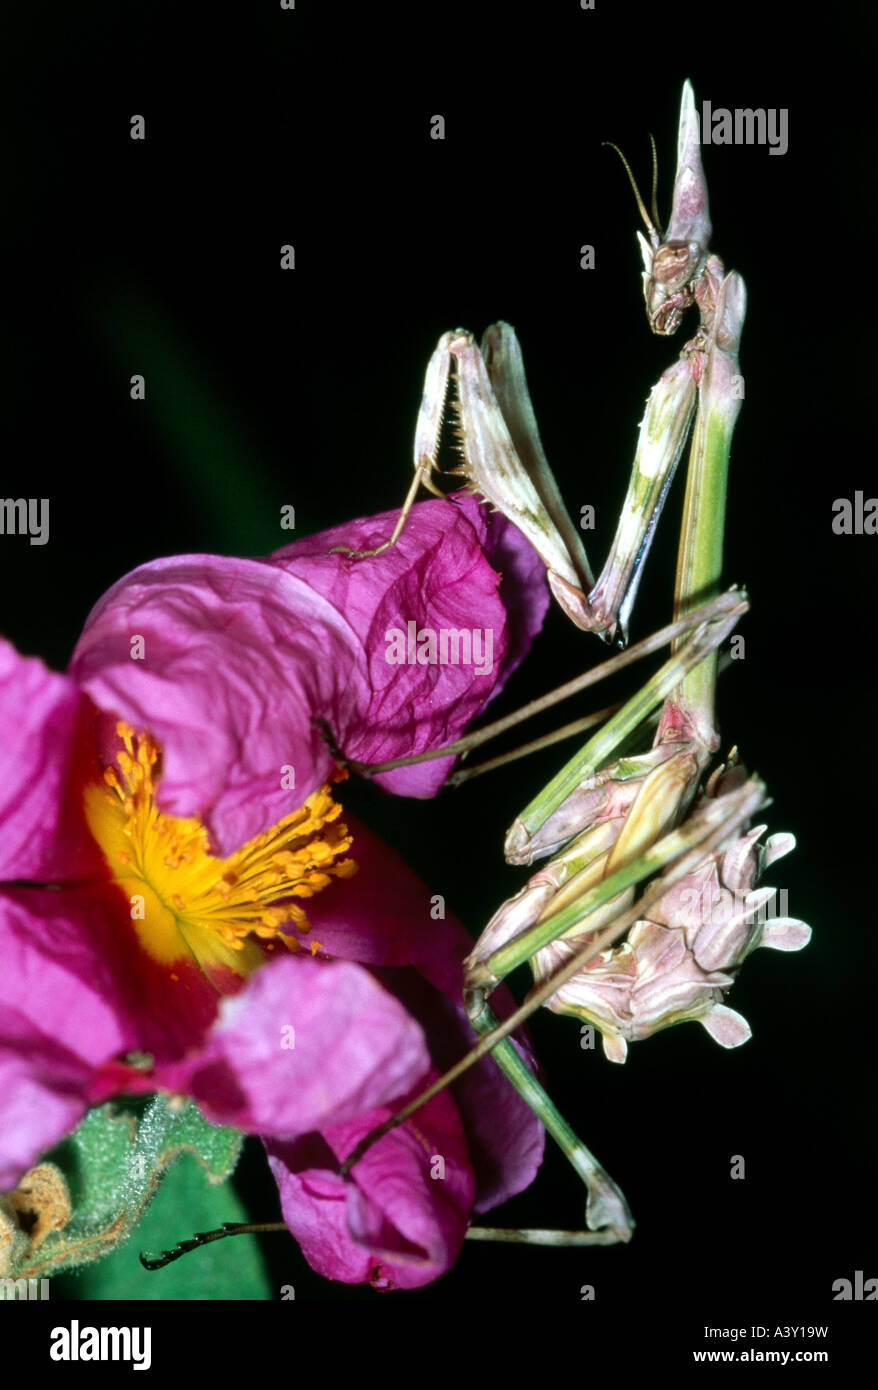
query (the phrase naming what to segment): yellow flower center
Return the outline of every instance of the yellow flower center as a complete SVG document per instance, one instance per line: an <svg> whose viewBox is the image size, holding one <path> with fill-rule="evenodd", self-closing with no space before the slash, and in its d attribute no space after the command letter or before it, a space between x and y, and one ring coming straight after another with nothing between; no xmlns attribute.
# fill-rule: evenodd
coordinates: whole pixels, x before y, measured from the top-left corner
<svg viewBox="0 0 878 1390"><path fill-rule="evenodd" d="M254 938L263 939L270 950L276 938L295 951L301 946L295 935L281 930L287 922L303 933L310 929L304 910L292 898L307 899L328 885L333 877L348 877L356 871L354 860L342 858L353 840L338 819L341 809L326 785L310 796L305 804L222 860L209 853L207 831L198 818L179 818L162 813L155 805L155 784L159 750L149 735L137 735L122 721L116 727L124 746L103 775L103 784L90 783L84 791L86 818L113 876L131 902L130 916L142 945L154 959L165 965L192 956L202 968L221 964L239 975L247 974L266 959Z"/></svg>

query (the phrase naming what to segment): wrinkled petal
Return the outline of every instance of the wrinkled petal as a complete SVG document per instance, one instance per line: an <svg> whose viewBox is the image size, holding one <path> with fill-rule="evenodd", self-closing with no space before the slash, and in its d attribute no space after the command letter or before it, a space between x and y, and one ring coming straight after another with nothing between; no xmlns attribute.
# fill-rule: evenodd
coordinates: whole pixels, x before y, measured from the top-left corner
<svg viewBox="0 0 878 1390"><path fill-rule="evenodd" d="M364 1136L394 1113L394 1108L380 1108L297 1143L273 1140L266 1142L270 1165L279 1187L283 1217L312 1267L324 1276L346 1282L370 1281L378 1288L415 1288L436 1279L453 1264L462 1244L473 1201L473 1178L460 1118L447 1092L441 1092L407 1121L371 1147L352 1170L346 1182L332 1170Z"/></svg>
<svg viewBox="0 0 878 1390"><path fill-rule="evenodd" d="M93 723L87 703L71 678L49 671L39 659L21 657L10 644L0 638L0 879L45 881L81 877L97 869L100 862L77 796L69 792L75 780L77 763Z"/></svg>
<svg viewBox="0 0 878 1390"><path fill-rule="evenodd" d="M430 1064L422 1030L406 1009L363 968L345 961L327 962L289 955L259 970L236 997L222 1001L216 1022L196 1055L158 1070L155 1077L163 1088L189 1093L213 1121L261 1134L294 1135L342 1122L406 1093L424 1077Z"/></svg>
<svg viewBox="0 0 878 1390"><path fill-rule="evenodd" d="M546 613L548 598L543 568L534 550L516 529L469 497L457 502L434 500L414 506L397 543L379 556L363 560L327 554L335 544L368 550L388 538L399 513L390 512L348 523L295 543L272 555L271 562L303 577L343 613L349 616L363 642L370 694L357 723L332 725L337 744L348 759L371 763L406 756L453 741L505 683L526 652ZM388 661L389 632L407 632L411 620L419 631L479 631L483 661L466 664L396 664ZM378 784L400 795L431 796L438 792L454 760L437 760L380 775ZM494 566L495 560L506 567L502 577Z"/></svg>
<svg viewBox="0 0 878 1390"><path fill-rule="evenodd" d="M476 498L467 497L457 501L474 525L473 510L485 528L482 545L492 565L502 576L500 592L507 610L508 642L506 657L494 694L499 694L509 677L519 666L529 651L533 641L541 630L550 602L545 566L534 548L517 528L504 515L478 503Z"/></svg>
<svg viewBox="0 0 878 1390"><path fill-rule="evenodd" d="M353 709L357 641L342 617L304 582L262 562L211 556L185 556L159 560L135 570L109 590L92 611L73 655L70 672L99 708L123 717L132 727L149 731L164 750L158 799L160 810L178 816L199 815L211 831L221 857L295 808L328 777L335 762L311 716L340 706L348 715ZM132 636L143 638L144 660L132 660ZM281 787L283 768L294 768L295 790Z"/></svg>
<svg viewBox="0 0 878 1390"><path fill-rule="evenodd" d="M69 672L98 707L150 732L162 746L164 759L158 805L168 814L202 817L223 856L303 802L328 776L334 764L322 723L345 758L369 762L409 755L454 739L499 689L540 624L547 600L524 548L475 508L438 500L414 507L398 545L369 560L328 553L334 544L358 546L390 531L394 514L353 522L289 546L266 562L197 555L158 560L137 569L113 586L92 610L74 654ZM477 629L484 634L484 665L389 663L386 634L413 621L419 629ZM433 795L447 775L449 759L388 773L382 783L395 793ZM507 589L514 614L508 625L502 582L478 544L489 534L509 565Z"/></svg>

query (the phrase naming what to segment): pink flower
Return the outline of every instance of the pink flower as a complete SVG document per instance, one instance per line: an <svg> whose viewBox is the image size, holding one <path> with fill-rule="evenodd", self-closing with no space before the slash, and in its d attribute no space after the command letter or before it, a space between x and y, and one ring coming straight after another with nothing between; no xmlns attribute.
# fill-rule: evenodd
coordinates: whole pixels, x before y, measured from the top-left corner
<svg viewBox="0 0 878 1390"><path fill-rule="evenodd" d="M8 1186L92 1104L120 1090L185 1090L211 1119L265 1136L287 1221L314 1267L330 1277L412 1287L438 1277L456 1257L469 1217L527 1186L540 1162L543 1132L489 1060L371 1149L344 1184L335 1174L336 1161L466 1047L459 964L472 943L458 922L431 919L429 892L394 853L342 811L330 784L339 777L332 745L347 758L377 762L452 741L500 688L540 627L547 600L539 562L512 526L473 504L435 501L414 507L398 546L367 562L328 553L333 544L364 548L390 531L392 515L359 521L295 544L264 561L195 556L158 560L121 579L91 613L65 677L0 644L0 942L0 1185ZM482 664L387 661L389 632L480 631ZM446 777L450 759L387 773L381 783L399 794L431 795ZM149 1071L128 1064L134 1052L150 1057Z"/></svg>

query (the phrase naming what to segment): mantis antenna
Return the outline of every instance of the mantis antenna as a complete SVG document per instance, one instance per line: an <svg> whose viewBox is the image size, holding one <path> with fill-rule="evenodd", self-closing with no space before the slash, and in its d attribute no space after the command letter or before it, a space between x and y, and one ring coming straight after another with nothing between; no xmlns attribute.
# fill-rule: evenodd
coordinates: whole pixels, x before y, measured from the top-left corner
<svg viewBox="0 0 878 1390"><path fill-rule="evenodd" d="M657 206L657 195L658 177L657 154L656 144L651 131L649 136L652 152L652 175L651 206L653 221L657 227L661 224Z"/></svg>
<svg viewBox="0 0 878 1390"><path fill-rule="evenodd" d="M630 166L626 158L620 148L612 142L605 140L602 144L615 150L622 162L632 187L640 214L649 234L654 250L660 243L660 236L655 225L659 222L656 203L657 183L657 156L654 138L650 135L653 159L652 184L652 199L653 219L649 216Z"/></svg>

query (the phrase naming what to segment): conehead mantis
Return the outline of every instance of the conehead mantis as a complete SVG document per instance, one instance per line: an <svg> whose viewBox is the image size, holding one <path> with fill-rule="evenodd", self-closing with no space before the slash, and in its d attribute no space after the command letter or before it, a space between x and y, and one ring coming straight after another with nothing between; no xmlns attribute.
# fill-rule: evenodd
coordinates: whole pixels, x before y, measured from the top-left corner
<svg viewBox="0 0 878 1390"><path fill-rule="evenodd" d="M522 865L552 855L520 893L499 908L465 965L465 996L469 1017L482 1040L458 1065L355 1148L341 1169L348 1173L368 1147L488 1052L540 1117L587 1185L586 1231L517 1233L540 1243L605 1243L629 1239L634 1225L621 1192L556 1110L511 1043L510 1034L540 1005L587 1020L600 1030L609 1059L624 1062L629 1043L678 1022L697 1019L723 1047L737 1046L751 1035L745 1021L722 1002L744 957L759 945L797 951L809 940L809 929L796 919L757 917L775 890L753 890L760 871L794 846L791 836L775 836L758 849L765 826L748 827L767 802L764 784L739 766L736 751L701 784L719 741L713 717L718 647L748 605L740 591L719 595L727 475L732 434L744 392L737 357L746 307L744 281L708 250L711 230L694 97L690 83L683 85L672 212L663 236L655 209L649 216L626 163L648 236L639 233L648 327L661 337L675 333L690 306L698 311L699 327L648 397L627 492L608 559L596 583L579 536L564 507L542 448L515 333L502 322L487 330L480 349L464 330L443 334L429 363L415 438L415 474L392 536L354 560L377 557L398 539L421 481L431 487L449 388L453 380L464 476L471 490L505 514L529 539L546 565L550 589L577 627L624 645L639 579L678 460L692 435L675 589L675 620L693 620L687 631L677 631L669 660L579 751L516 818L506 836L506 859ZM487 1004L492 988L528 960L537 983L525 1003L500 1025ZM658 727L647 751L618 756L638 732L657 711ZM443 754L473 745L465 738ZM512 1233L480 1232L502 1240Z"/></svg>
<svg viewBox="0 0 878 1390"><path fill-rule="evenodd" d="M415 437L415 472L394 531L371 550L351 554L353 564L374 561L399 538L421 482L431 490L449 389L454 387L463 472L470 489L502 511L529 538L545 564L552 593L576 626L623 645L642 569L678 461L692 436L675 590L675 624L660 635L674 644L668 661L615 712L516 817L506 837L506 858L517 865L546 861L519 893L500 906L465 964L467 1014L481 1039L467 1056L349 1154L340 1170L347 1175L370 1146L488 1052L544 1123L586 1185L585 1231L507 1232L473 1228L472 1238L524 1239L543 1244L605 1245L630 1239L634 1222L622 1192L557 1110L513 1044L512 1033L541 1005L586 1020L600 1031L608 1059L623 1063L629 1045L678 1022L697 1021L725 1048L748 1038L750 1028L722 1002L743 959L760 944L793 951L806 944L809 929L795 919L758 917L774 890L753 888L760 872L793 846L792 836L774 836L760 849L763 825L750 826L767 803L764 784L744 772L734 752L703 781L719 743L714 717L717 649L748 605L740 590L719 593L727 473L732 433L743 395L737 355L746 306L743 280L709 252L710 223L692 88L683 88L672 215L663 235L636 194L648 235L639 234L648 325L658 336L672 335L690 307L699 314L696 332L650 393L615 539L597 583L544 456L515 333L502 322L487 331L479 348L463 329L443 335L429 363ZM526 961L532 964L536 983L525 1003L500 1024L489 1007L491 990ZM421 757L449 755L484 742L485 730Z"/></svg>

